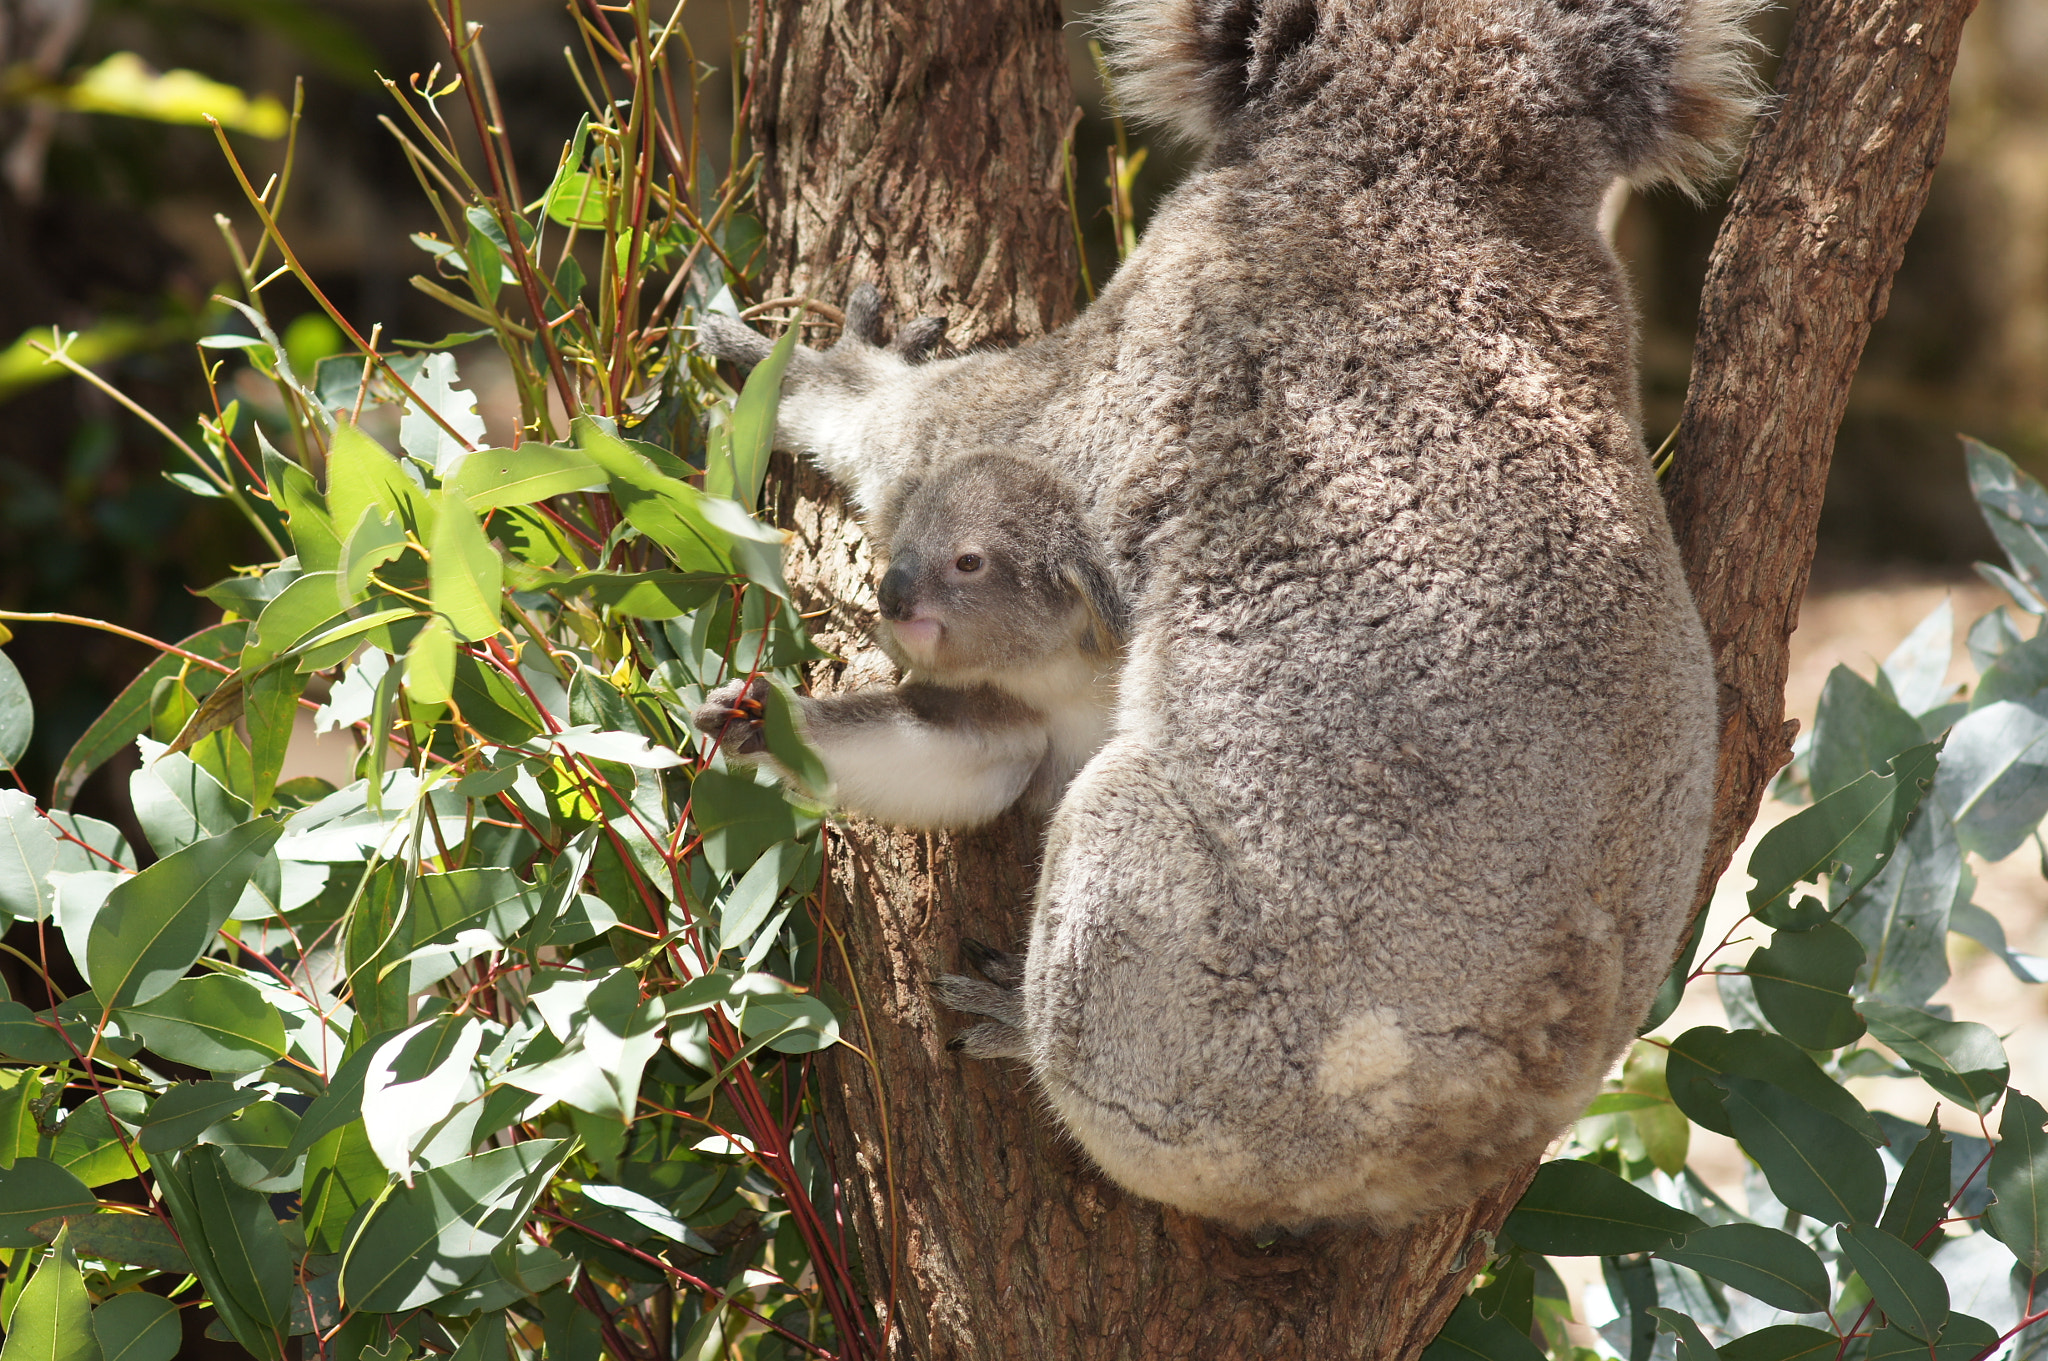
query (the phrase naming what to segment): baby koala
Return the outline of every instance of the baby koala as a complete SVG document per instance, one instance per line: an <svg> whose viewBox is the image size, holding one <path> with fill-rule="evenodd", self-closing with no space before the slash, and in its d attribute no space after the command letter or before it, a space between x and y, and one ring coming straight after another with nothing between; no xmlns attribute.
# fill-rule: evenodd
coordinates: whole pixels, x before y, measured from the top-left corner
<svg viewBox="0 0 2048 1361"><path fill-rule="evenodd" d="M830 788L812 791L846 810L912 829L967 828L986 823L1021 798L1032 810L1048 810L1109 734L1118 662L1128 625L1125 604L1072 485L1032 456L992 450L962 455L900 482L874 518L873 539L886 546L887 566L877 588L882 617L877 639L905 674L902 684L827 698L798 698L800 725L829 775ZM760 726L767 681L757 677L715 690L693 716L697 729L717 737L728 756L771 762Z"/></svg>

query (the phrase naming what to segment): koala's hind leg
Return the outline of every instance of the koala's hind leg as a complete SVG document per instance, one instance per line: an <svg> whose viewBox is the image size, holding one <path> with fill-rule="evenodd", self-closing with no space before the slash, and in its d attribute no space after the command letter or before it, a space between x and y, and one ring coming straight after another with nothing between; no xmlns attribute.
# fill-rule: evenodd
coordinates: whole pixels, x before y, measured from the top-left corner
<svg viewBox="0 0 2048 1361"><path fill-rule="evenodd" d="M1024 1026L1024 1010L1020 988L1024 971L1024 956L996 950L970 939L962 942L962 952L982 978L954 975L941 976L934 988L942 1003L954 1010L990 1018L955 1037L947 1048L980 1059L1029 1057L1030 1049Z"/></svg>

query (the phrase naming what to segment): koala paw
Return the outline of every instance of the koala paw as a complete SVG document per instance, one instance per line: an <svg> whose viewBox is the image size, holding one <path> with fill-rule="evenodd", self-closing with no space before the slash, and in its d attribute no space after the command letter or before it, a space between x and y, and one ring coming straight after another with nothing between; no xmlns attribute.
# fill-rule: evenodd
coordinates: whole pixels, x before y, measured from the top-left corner
<svg viewBox="0 0 2048 1361"><path fill-rule="evenodd" d="M946 317L920 317L906 324L885 344L882 323L882 298L873 284L859 284L846 305L841 337L826 353L883 349L906 364L918 364L928 359L944 339L947 327ZM698 322L698 344L704 353L747 370L768 359L775 343L738 318L721 314L708 314ZM816 353L799 350L799 355Z"/></svg>
<svg viewBox="0 0 2048 1361"><path fill-rule="evenodd" d="M952 1010L989 1018L949 1040L947 1049L977 1058L1029 1058L1030 1049L1021 993L1024 955L995 950L975 940L962 941L962 952L981 978L950 974L940 977L933 986L939 1001Z"/></svg>
<svg viewBox="0 0 2048 1361"><path fill-rule="evenodd" d="M728 755L746 756L766 752L766 740L762 726L769 683L765 678L756 677L748 681L733 682L711 693L693 715L692 722L699 731L713 736Z"/></svg>

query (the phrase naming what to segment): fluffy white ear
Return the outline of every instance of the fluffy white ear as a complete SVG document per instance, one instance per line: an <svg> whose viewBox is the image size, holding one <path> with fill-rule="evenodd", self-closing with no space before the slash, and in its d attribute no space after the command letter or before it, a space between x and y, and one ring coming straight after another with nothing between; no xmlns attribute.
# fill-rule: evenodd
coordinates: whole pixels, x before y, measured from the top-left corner
<svg viewBox="0 0 2048 1361"><path fill-rule="evenodd" d="M1110 0L1097 19L1116 76L1116 98L1126 116L1158 128L1171 137L1205 147L1217 140L1223 117L1268 83L1279 61L1314 35L1319 19L1316 0Z"/></svg>
<svg viewBox="0 0 2048 1361"><path fill-rule="evenodd" d="M1686 0L1679 30L1679 48L1672 64L1666 107L1652 137L1623 170L1636 189L1668 183L1696 199L1740 151L1748 124L1767 104L1767 95L1754 76L1754 56L1762 47L1750 34L1747 21L1765 6L1765 0Z"/></svg>

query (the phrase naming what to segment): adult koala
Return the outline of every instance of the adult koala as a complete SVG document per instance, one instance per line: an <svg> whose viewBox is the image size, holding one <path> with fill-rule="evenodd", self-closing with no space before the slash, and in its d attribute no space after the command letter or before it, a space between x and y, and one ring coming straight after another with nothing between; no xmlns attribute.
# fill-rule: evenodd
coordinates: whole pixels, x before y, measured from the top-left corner
<svg viewBox="0 0 2048 1361"><path fill-rule="evenodd" d="M981 984L971 1051L1025 1055L1054 1110L1107 1174L1136 1193L1243 1228L1359 1218L1385 1229L1462 1202L1534 1156L1584 1105L1644 1015L1688 920L1707 831L1717 730L1712 666L1640 436L1631 302L1595 213L1613 178L1690 187L1721 164L1752 104L1739 0L1123 0L1110 15L1130 106L1205 144L1206 154L1097 302L1062 331L1014 350L912 364L931 329L884 350L864 310L830 352L798 352L785 386L777 441L814 459L872 514L900 481L961 451L1014 446L1063 467L1108 546L1135 613L1112 735L1070 786L1051 823L1020 993ZM702 331L709 351L749 365L768 343L735 321L710 318Z"/></svg>

